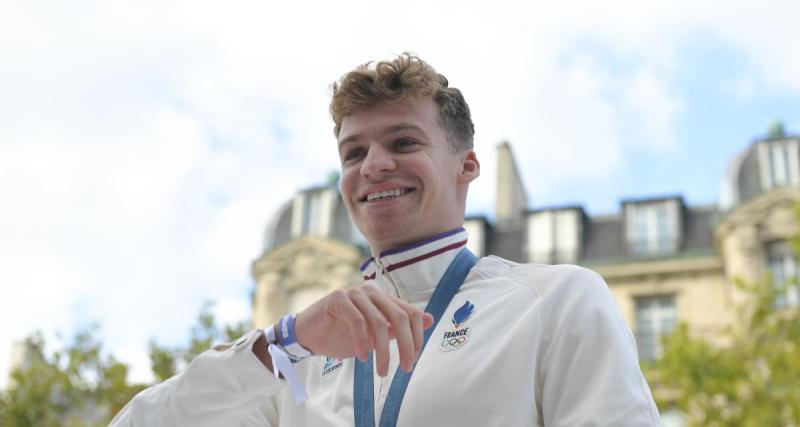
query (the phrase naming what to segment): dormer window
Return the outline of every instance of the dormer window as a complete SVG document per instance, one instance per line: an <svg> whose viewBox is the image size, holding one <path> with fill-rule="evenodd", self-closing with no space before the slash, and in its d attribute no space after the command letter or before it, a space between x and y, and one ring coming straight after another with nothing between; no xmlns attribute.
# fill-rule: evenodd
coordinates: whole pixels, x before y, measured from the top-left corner
<svg viewBox="0 0 800 427"><path fill-rule="evenodd" d="M530 213L528 217L528 258L530 262L547 264L568 263L576 263L580 255L581 247L581 239L583 224L583 211L579 208L544 210Z"/></svg>
<svg viewBox="0 0 800 427"><path fill-rule="evenodd" d="M669 229L667 214L667 207L663 204L654 204L656 205L642 206L634 210L634 252L640 254L644 253L665 252L671 249L671 233Z"/></svg>
<svg viewBox="0 0 800 427"><path fill-rule="evenodd" d="M308 234L322 236L327 236L331 228L331 221L336 196L335 189L328 188L319 190L308 191L297 194L293 202L292 221L292 237Z"/></svg>
<svg viewBox="0 0 800 427"><path fill-rule="evenodd" d="M762 190L769 190L776 187L787 186L800 186L800 166L798 165L800 158L800 153L798 153L798 141L795 139L788 139L784 140L775 140L765 141L760 144L758 150L761 175Z"/></svg>
<svg viewBox="0 0 800 427"><path fill-rule="evenodd" d="M629 202L625 204L626 227L628 244L632 254L641 255L668 253L677 250L680 242L681 230L680 232L681 223L680 219L681 204L679 199L662 200L642 202Z"/></svg>

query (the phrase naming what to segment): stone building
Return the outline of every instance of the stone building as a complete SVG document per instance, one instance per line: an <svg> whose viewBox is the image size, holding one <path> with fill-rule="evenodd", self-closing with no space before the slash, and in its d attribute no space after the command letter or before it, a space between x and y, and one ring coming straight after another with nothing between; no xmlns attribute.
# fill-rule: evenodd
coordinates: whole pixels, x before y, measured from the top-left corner
<svg viewBox="0 0 800 427"><path fill-rule="evenodd" d="M693 332L715 337L721 328L734 322L735 307L744 301L734 285L736 277L755 283L771 273L778 282L799 275L794 256L786 241L798 232L794 207L800 199L800 138L775 132L768 138L756 141L731 161L723 183L723 197L720 205L688 206L681 195L675 195L621 200L619 211L610 215L589 216L580 205L530 208L515 159L508 142L497 146L498 175L494 221L481 217L467 217L464 224L469 234L468 246L476 255L495 254L518 262L578 264L592 269L604 276L628 324L636 336L641 360L656 358L660 351L660 337L670 332L679 322L687 322ZM266 228L264 253L253 263L252 273L256 284L253 296L253 326L269 324L285 313L297 311L333 289L361 284L358 265L367 255L366 241L351 222L335 185L302 190L282 207ZM777 305L800 305L800 296L795 288L776 300Z"/></svg>

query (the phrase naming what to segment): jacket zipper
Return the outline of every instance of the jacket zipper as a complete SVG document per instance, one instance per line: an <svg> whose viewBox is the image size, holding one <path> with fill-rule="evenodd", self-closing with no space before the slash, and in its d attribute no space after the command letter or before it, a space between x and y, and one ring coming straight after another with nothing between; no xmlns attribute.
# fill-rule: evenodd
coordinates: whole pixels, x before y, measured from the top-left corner
<svg viewBox="0 0 800 427"><path fill-rule="evenodd" d="M377 274L378 278L383 279L391 285L391 288L394 292L394 297L400 298L399 288L398 287L392 278L388 273L385 273L385 267L380 258L376 258L375 261L377 268Z"/></svg>

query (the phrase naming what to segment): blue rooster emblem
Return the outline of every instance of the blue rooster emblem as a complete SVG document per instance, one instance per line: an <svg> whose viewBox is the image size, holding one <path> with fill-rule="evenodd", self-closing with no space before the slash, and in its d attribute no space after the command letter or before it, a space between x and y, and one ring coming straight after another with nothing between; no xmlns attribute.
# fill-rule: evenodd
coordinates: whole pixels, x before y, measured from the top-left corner
<svg viewBox="0 0 800 427"><path fill-rule="evenodd" d="M331 367L340 361L338 359L331 357L326 357L325 364L324 362L323 368L322 366L323 371Z"/></svg>
<svg viewBox="0 0 800 427"><path fill-rule="evenodd" d="M460 308L455 311L452 318L452 323L455 329L458 329L460 325L466 322L471 316L474 312L474 305L467 300Z"/></svg>

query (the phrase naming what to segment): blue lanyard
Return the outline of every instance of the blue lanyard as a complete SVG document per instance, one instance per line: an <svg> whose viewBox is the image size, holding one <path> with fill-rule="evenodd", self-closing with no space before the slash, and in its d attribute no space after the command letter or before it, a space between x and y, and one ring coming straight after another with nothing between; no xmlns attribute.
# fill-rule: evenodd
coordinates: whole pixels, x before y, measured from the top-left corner
<svg viewBox="0 0 800 427"><path fill-rule="evenodd" d="M433 315L434 319L433 325L424 332L423 350L445 310L459 289L471 268L477 262L477 257L464 247L456 256L447 269L437 285L425 311ZM373 372L373 357L371 352L367 361L362 362L355 358L354 387L354 415L356 427L375 427L374 381ZM409 373L398 368L393 378L383 409L380 421L380 427L391 427L395 426L405 392L416 364Z"/></svg>

